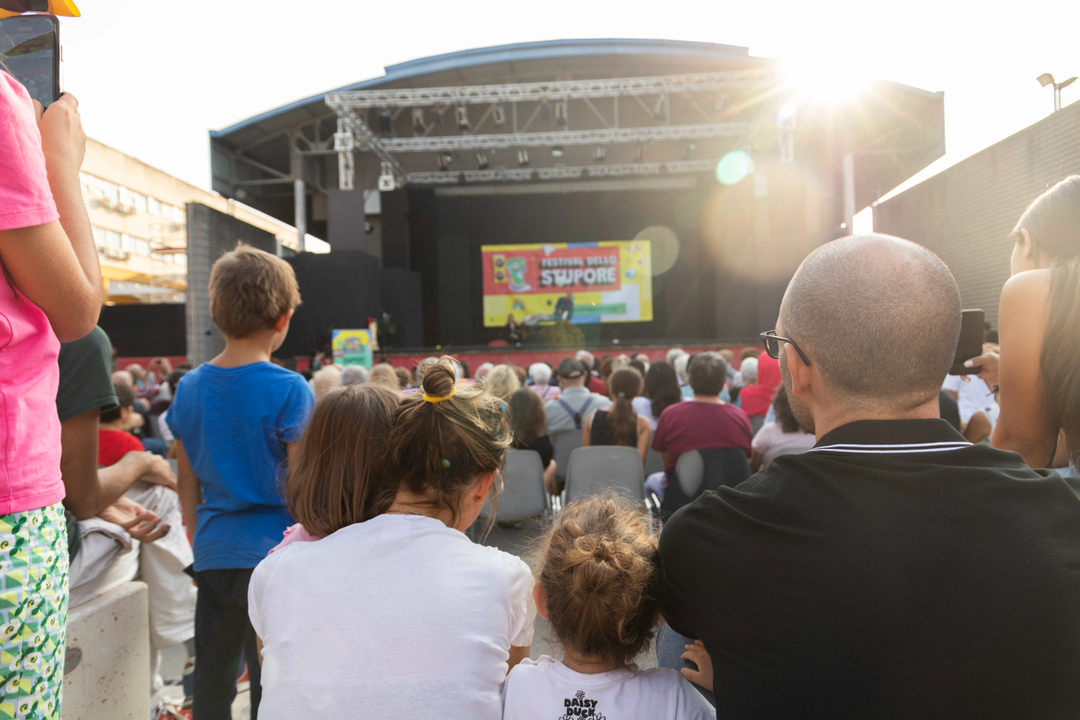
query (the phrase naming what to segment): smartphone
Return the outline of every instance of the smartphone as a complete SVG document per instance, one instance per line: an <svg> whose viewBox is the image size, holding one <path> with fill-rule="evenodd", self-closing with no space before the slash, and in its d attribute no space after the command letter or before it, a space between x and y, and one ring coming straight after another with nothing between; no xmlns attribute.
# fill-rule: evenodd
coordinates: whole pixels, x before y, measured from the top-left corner
<svg viewBox="0 0 1080 720"><path fill-rule="evenodd" d="M31 97L47 107L60 97L60 64L59 21L55 16L42 14L30 14L10 17L0 19L0 61L10 74L26 87Z"/></svg>
<svg viewBox="0 0 1080 720"><path fill-rule="evenodd" d="M960 335L952 367L949 372L950 375L976 375L982 370L981 366L968 368L963 365L968 360L982 355L985 338L984 311L980 309L963 310Z"/></svg>

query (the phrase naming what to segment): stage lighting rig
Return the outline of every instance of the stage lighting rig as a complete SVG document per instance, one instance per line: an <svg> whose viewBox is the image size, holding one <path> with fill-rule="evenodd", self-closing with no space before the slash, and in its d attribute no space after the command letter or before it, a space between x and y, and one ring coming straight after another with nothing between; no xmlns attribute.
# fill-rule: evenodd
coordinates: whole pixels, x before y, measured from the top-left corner
<svg viewBox="0 0 1080 720"><path fill-rule="evenodd" d="M555 109L555 119L556 125L564 128L568 126L568 106L565 100L556 104Z"/></svg>
<svg viewBox="0 0 1080 720"><path fill-rule="evenodd" d="M423 134L427 129L424 122L424 112L422 108L414 108L412 111L412 117L413 129L415 134Z"/></svg>
<svg viewBox="0 0 1080 720"><path fill-rule="evenodd" d="M606 149L602 146L597 146L595 150L593 158L595 162L602 162L606 160Z"/></svg>
<svg viewBox="0 0 1080 720"><path fill-rule="evenodd" d="M495 125L501 127L506 124L506 115L502 106L495 106L492 115Z"/></svg>
<svg viewBox="0 0 1080 720"><path fill-rule="evenodd" d="M528 153L526 150L523 149L518 151L518 162L519 166L524 167L529 165L530 161Z"/></svg>
<svg viewBox="0 0 1080 720"><path fill-rule="evenodd" d="M564 152L562 146L554 146L551 150L551 156L554 158L561 158L564 156Z"/></svg>
<svg viewBox="0 0 1080 720"><path fill-rule="evenodd" d="M479 170L484 170L489 167L489 163L486 155L482 151L477 153L475 156Z"/></svg>
<svg viewBox="0 0 1080 720"><path fill-rule="evenodd" d="M471 126L468 116L468 109L464 106L459 106L455 111L457 123L460 131L464 132L469 130Z"/></svg>

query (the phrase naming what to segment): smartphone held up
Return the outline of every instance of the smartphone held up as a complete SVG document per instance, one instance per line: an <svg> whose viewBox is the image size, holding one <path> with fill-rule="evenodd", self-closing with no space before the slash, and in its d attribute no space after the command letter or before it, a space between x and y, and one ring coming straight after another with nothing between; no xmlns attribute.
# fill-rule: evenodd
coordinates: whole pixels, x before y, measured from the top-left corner
<svg viewBox="0 0 1080 720"><path fill-rule="evenodd" d="M59 21L55 16L46 14L27 14L0 18L0 65L17 80L26 87L31 97L47 107L60 97L60 64Z"/></svg>
<svg viewBox="0 0 1080 720"><path fill-rule="evenodd" d="M979 309L963 310L960 335L952 367L949 371L949 375L978 375L982 370L982 366L966 367L964 363L983 354L983 346L985 339L984 310Z"/></svg>

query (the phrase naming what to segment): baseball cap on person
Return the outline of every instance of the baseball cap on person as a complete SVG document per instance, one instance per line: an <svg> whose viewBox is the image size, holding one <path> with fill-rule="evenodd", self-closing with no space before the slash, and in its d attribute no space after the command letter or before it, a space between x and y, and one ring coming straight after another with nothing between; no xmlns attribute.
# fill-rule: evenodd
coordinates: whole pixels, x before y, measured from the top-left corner
<svg viewBox="0 0 1080 720"><path fill-rule="evenodd" d="M555 375L567 379L575 379L584 375L585 371L584 365L579 361L574 358L565 358L559 365Z"/></svg>

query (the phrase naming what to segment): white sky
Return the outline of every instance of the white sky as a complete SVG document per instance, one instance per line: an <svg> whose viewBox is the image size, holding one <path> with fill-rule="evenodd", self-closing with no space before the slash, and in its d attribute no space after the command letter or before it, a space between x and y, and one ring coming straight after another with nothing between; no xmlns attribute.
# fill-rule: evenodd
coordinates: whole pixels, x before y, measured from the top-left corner
<svg viewBox="0 0 1080 720"><path fill-rule="evenodd" d="M1044 117L1052 108L1051 90L1040 87L1034 77L1048 71L1060 80L1080 73L1080 3L1073 0L1016 2L897 0L822 1L784 0L621 2L606 0L449 1L409 0L264 0L255 3L236 0L77 0L84 17L63 20L65 88L78 96L88 135L198 186L210 187L208 132L306 96L382 74L385 65L457 50L511 43L568 38L657 38L748 45L751 55L849 68L856 72L946 93L946 156L917 177L923 178ZM1065 105L1080 97L1080 82L1064 91Z"/></svg>

